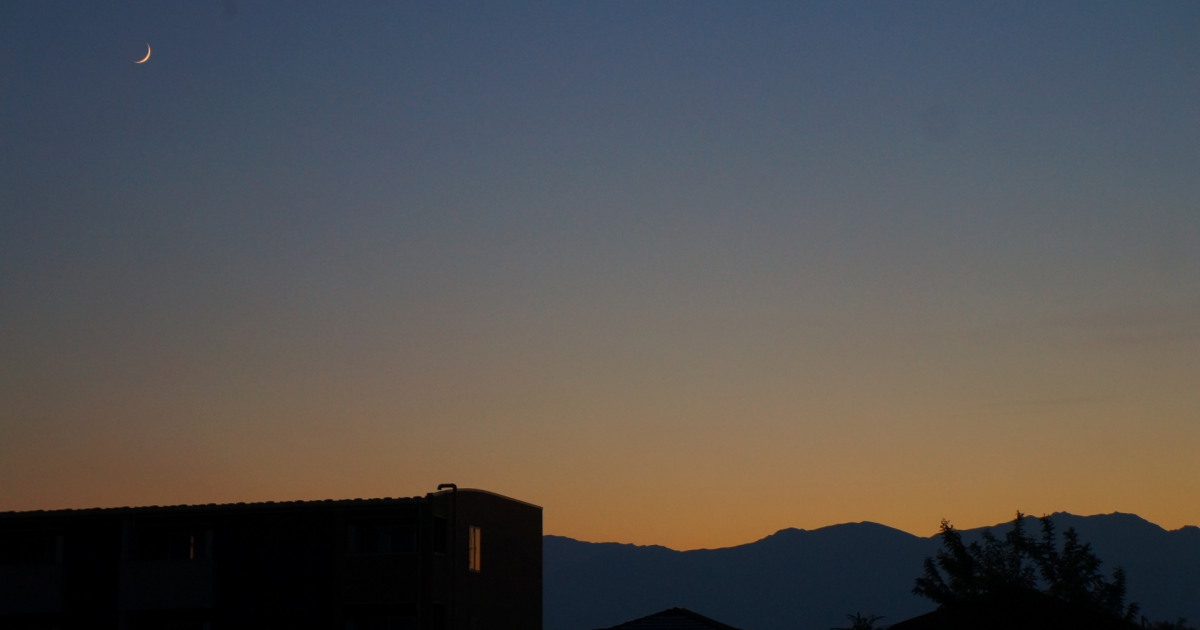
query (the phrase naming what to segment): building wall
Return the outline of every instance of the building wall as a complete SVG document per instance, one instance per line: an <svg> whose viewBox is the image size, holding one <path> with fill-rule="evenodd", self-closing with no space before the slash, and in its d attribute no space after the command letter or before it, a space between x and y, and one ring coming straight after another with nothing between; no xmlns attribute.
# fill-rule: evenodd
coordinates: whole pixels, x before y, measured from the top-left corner
<svg viewBox="0 0 1200 630"><path fill-rule="evenodd" d="M473 526L480 529L480 570L476 572L468 570L457 573L461 595L456 609L459 615L454 624L454 630L521 630L541 628L542 600L542 517L540 508L483 492L460 492L459 520L456 535L456 547L463 567L469 566L469 529Z"/></svg>
<svg viewBox="0 0 1200 630"><path fill-rule="evenodd" d="M147 508L0 514L0 628L172 628L196 630L275 627L356 630L462 630L541 629L541 509L482 491L441 492L411 499ZM469 571L466 533L471 524L481 528L485 539L483 571Z"/></svg>

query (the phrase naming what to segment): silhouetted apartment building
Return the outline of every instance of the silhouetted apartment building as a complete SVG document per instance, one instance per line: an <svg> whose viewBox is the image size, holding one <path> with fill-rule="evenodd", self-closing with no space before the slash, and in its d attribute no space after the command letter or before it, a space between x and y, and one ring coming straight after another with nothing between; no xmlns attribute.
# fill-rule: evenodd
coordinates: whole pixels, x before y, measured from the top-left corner
<svg viewBox="0 0 1200 630"><path fill-rule="evenodd" d="M482 490L440 489L423 497L0 513L0 628L80 628L214 630L229 628L316 628L346 630L541 630L542 508Z"/></svg>

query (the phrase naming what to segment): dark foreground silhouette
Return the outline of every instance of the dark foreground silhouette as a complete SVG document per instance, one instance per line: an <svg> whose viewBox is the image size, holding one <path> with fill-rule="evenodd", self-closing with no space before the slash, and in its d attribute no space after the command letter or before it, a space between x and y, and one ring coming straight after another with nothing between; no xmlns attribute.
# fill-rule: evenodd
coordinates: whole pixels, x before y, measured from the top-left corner
<svg viewBox="0 0 1200 630"><path fill-rule="evenodd" d="M675 607L623 623L604 630L739 630L739 629L683 608Z"/></svg>
<svg viewBox="0 0 1200 630"><path fill-rule="evenodd" d="M1000 590L974 598L945 605L933 612L893 624L889 630L1137 630L1141 626L1127 619L1098 611L1093 608L1059 599L1034 590L1022 589L1010 591Z"/></svg>
<svg viewBox="0 0 1200 630"><path fill-rule="evenodd" d="M924 561L924 575L917 579L912 593L931 600L943 608L962 607L986 600L999 605L1010 600L1012 607L1033 606L1040 610L1068 610L1062 606L1132 623L1140 607L1136 603L1126 604L1126 573L1119 565L1113 570L1111 580L1105 577L1100 568L1103 562L1092 550L1090 543L1082 542L1072 526L1063 533L1061 546L1053 519L1048 516L1040 517L1041 539L1026 534L1024 515L1019 512L1002 539L989 530L981 533L981 540L967 544L947 520L941 522L942 549Z"/></svg>
<svg viewBox="0 0 1200 630"><path fill-rule="evenodd" d="M1026 533L1024 515L1019 512L1002 538L989 531L982 532L979 540L967 543L948 521L942 520L940 537L943 546L935 555L924 560L924 575L916 579L913 593L939 604L937 611L890 626L896 630L999 630L1012 628L1074 630L1132 630L1138 610L1137 603L1126 604L1126 574L1120 566L1113 569L1111 580L1101 572L1102 561L1072 527L1065 530L1060 543L1053 519L1047 516L1040 519L1041 535L1039 539Z"/></svg>
<svg viewBox="0 0 1200 630"><path fill-rule="evenodd" d="M738 627L759 630L806 630L848 626L846 612L858 611L886 616L878 627L932 612L938 604L910 593L925 557L933 556L942 545L939 537L922 538L874 523L855 523L810 530L787 529L750 544L721 549L680 552L662 547L583 542L548 535L544 541L546 630L589 630L606 627L680 605ZM1169 531L1131 514L1117 514L1083 517L1060 513L1052 516L1060 531L1072 527L1105 563L1106 578L1117 565L1125 568L1129 601L1139 602L1141 614L1153 619L1200 619L1200 528L1190 527ZM982 540L982 529L961 531L965 544ZM1009 524L992 528L1002 538ZM1037 531L1036 519L1027 519L1030 531Z"/></svg>
<svg viewBox="0 0 1200 630"><path fill-rule="evenodd" d="M489 492L444 485L422 497L145 507L0 513L0 630L100 629L145 630L302 629L385 630L524 630L542 626L542 508Z"/></svg>
<svg viewBox="0 0 1200 630"><path fill-rule="evenodd" d="M999 538L990 531L981 532L980 539L966 544L961 534L944 519L941 524L941 550L924 560L924 575L916 579L913 593L938 603L938 610L889 626L893 630L1006 630L1011 629L1052 630L1132 630L1141 627L1185 630L1182 618L1178 623L1134 624L1139 605L1125 602L1126 576L1122 567L1113 568L1111 580L1101 571L1102 561L1071 527L1063 533L1061 546L1054 521L1045 516L1040 519L1041 537L1026 534L1026 517L1019 512L1006 533ZM874 630L880 617L856 614L847 617L853 621L852 627L830 630Z"/></svg>

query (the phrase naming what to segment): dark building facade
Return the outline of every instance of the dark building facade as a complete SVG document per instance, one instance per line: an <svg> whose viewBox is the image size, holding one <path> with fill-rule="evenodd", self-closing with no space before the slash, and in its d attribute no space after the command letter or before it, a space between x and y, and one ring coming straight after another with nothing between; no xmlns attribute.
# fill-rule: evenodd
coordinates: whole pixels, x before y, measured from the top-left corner
<svg viewBox="0 0 1200 630"><path fill-rule="evenodd" d="M64 629L80 628L214 630L229 628L314 628L348 630L541 630L542 602L542 508L493 493L450 486L422 497L0 513L0 629Z"/></svg>

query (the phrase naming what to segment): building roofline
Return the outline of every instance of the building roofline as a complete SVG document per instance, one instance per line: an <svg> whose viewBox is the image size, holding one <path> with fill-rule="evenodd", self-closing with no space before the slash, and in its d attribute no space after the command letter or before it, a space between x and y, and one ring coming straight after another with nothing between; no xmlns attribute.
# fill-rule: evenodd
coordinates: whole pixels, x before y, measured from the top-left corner
<svg viewBox="0 0 1200 630"><path fill-rule="evenodd" d="M393 497L283 501L244 502L224 503L131 506L88 508L71 508L48 510L0 511L0 518L34 516L101 515L133 513L148 511L197 511L239 509L273 509L306 508L353 505L390 505L423 501L426 497L417 496L413 497Z"/></svg>
<svg viewBox="0 0 1200 630"><path fill-rule="evenodd" d="M453 490L443 490L430 493L424 496L339 499L219 503L197 504L157 505L80 508L70 508L46 510L0 511L0 519L40 516L69 516L86 515L93 516L119 514L135 514L141 512L182 512L237 509L244 510L333 507L372 505L390 505L423 501L428 496L450 493ZM542 510L540 506L486 490L470 488L461 488L458 492L469 492L489 495Z"/></svg>
<svg viewBox="0 0 1200 630"><path fill-rule="evenodd" d="M682 607L673 607L648 615L600 630L616 630L628 627L650 627L654 625L654 621L673 615L678 615L686 617L713 630L741 630L737 628Z"/></svg>
<svg viewBox="0 0 1200 630"><path fill-rule="evenodd" d="M517 499L491 491L473 488L459 488L457 492L469 492L489 495L517 503L540 510L544 507ZM430 493L430 495L439 495L453 493L454 489L446 489Z"/></svg>

